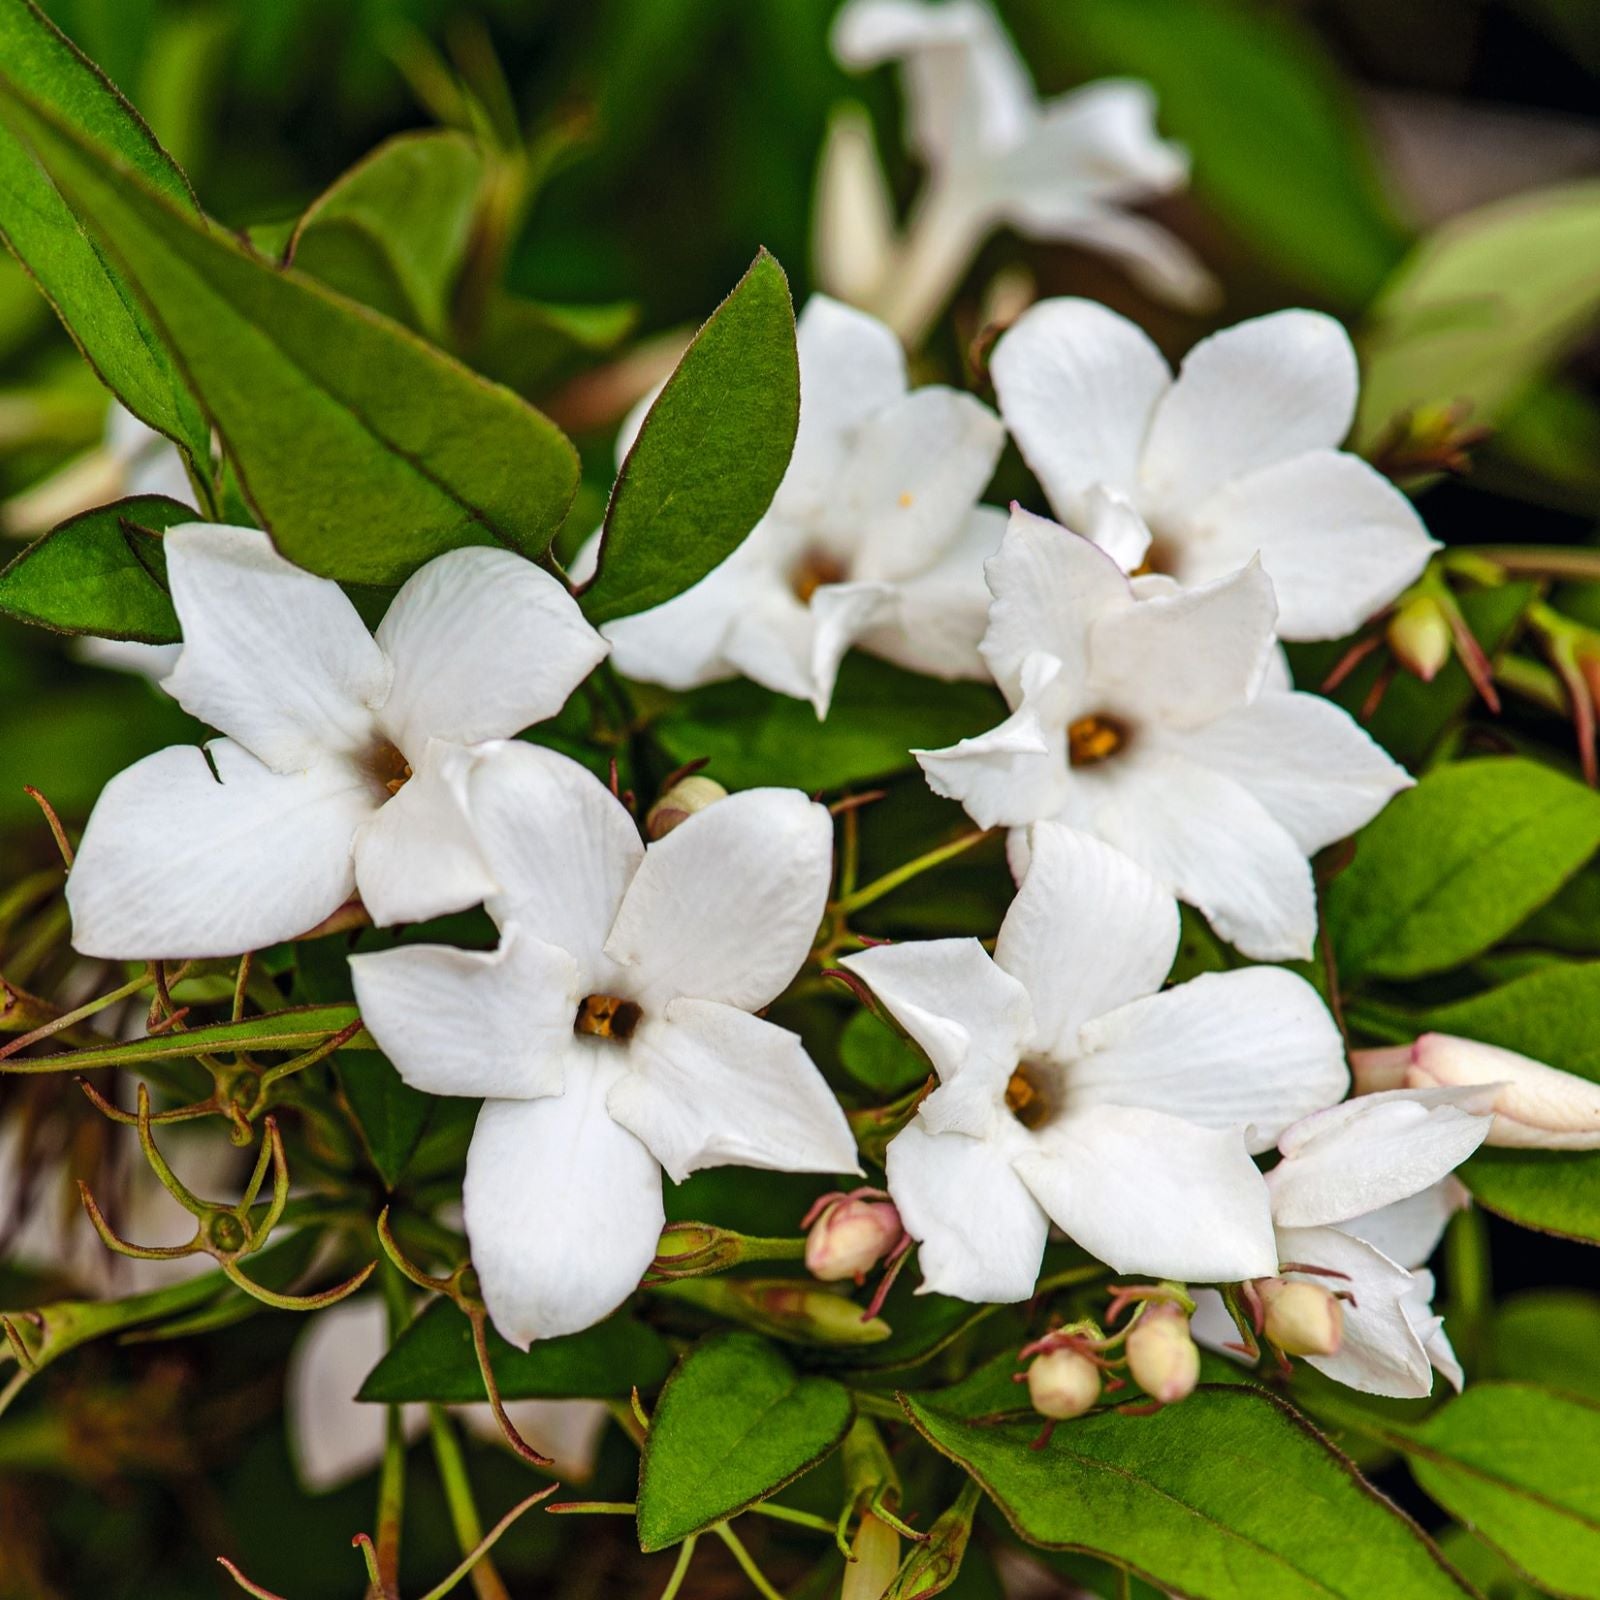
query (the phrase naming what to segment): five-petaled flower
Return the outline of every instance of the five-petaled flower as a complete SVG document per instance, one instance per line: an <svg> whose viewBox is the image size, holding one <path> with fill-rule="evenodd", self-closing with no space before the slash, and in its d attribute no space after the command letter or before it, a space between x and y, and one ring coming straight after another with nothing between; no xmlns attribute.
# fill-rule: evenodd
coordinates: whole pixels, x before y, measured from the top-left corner
<svg viewBox="0 0 1600 1600"><path fill-rule="evenodd" d="M105 958L213 957L259 948L311 930L358 890L375 923L410 921L470 906L495 887L466 825L461 787L475 747L554 715L606 650L560 583L510 551L473 547L448 552L425 565L400 588L373 637L338 584L291 566L258 530L195 523L175 527L164 538L170 587L185 643L165 687L192 715L225 735L204 746L170 747L138 762L107 784L92 814L67 887L77 949Z"/></svg>
<svg viewBox="0 0 1600 1600"><path fill-rule="evenodd" d="M1308 856L1359 828L1411 779L1340 708L1314 695L1263 688L1274 661L1274 590L1258 562L1202 587L1180 591L1163 579L1128 579L1102 548L1045 520L1015 509L999 554L986 567L994 598L982 650L1013 712L998 728L943 750L916 752L932 788L961 802L984 827L1056 818L1100 837L1141 863L1179 897L1199 907L1223 936L1253 958L1309 957L1316 928L1315 890ZM1013 865L1025 865L1026 839L1013 834Z"/></svg>
<svg viewBox="0 0 1600 1600"><path fill-rule="evenodd" d="M998 342L990 368L1004 420L1062 522L1102 544L1126 571L1155 570L1189 586L1218 580L1258 554L1278 594L1278 634L1292 641L1343 637L1389 603L1418 576L1436 546L1407 498L1365 461L1337 448L1352 426L1359 381L1355 352L1344 329L1329 316L1293 309L1247 321L1203 340L1190 351L1175 381L1162 353L1139 327L1101 305L1082 299L1055 299L1032 306Z"/></svg>
<svg viewBox="0 0 1600 1600"><path fill-rule="evenodd" d="M491 1317L504 1337L520 1344L588 1327L622 1303L653 1259L664 1218L660 1170L679 1181L703 1167L733 1164L787 1171L857 1172L856 1149L842 1111L796 1035L751 1013L769 1005L802 966L822 916L831 873L832 825L827 811L795 790L757 789L733 795L693 815L646 849L626 808L582 766L549 751L514 742L487 754L468 778L470 812L498 887L486 904L503 937L493 953L420 945L352 958L356 995L367 1025L408 1083L427 1092L485 1097L468 1155L463 1201L472 1255Z"/></svg>
<svg viewBox="0 0 1600 1600"><path fill-rule="evenodd" d="M1269 967L1206 975L1158 994L1177 951L1180 917L1170 895L1126 856L1071 828L1047 821L1032 828L1030 869L1002 925L993 959L975 939L950 939L885 946L843 958L928 1054L941 1082L887 1149L888 1187L908 1231L919 1241L924 1289L979 1301L1018 1301L1032 1294L1051 1220L1115 1271L1190 1281L1219 1281L1270 1274L1277 1262L1265 1185L1251 1158L1293 1121L1339 1097L1347 1082L1340 1037L1318 996L1300 977Z"/></svg>

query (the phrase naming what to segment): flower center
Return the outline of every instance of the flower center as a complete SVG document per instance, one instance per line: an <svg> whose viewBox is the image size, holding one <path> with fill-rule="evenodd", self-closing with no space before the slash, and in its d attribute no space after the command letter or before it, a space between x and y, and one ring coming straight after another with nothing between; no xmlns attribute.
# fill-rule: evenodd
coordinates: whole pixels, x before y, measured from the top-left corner
<svg viewBox="0 0 1600 1600"><path fill-rule="evenodd" d="M1076 719L1069 724L1067 731L1067 748L1070 767L1080 767L1098 764L1118 753L1128 742L1129 730L1126 724L1108 714L1096 713Z"/></svg>
<svg viewBox="0 0 1600 1600"><path fill-rule="evenodd" d="M1025 1061L1018 1064L1007 1084L1004 1096L1005 1105L1022 1125L1031 1130L1037 1130L1048 1121L1053 1109L1050 1083L1045 1070L1037 1063Z"/></svg>
<svg viewBox="0 0 1600 1600"><path fill-rule="evenodd" d="M360 762L362 769L375 786L383 790L390 796L395 795L413 775L413 769L397 746L388 740L378 739L365 753Z"/></svg>
<svg viewBox="0 0 1600 1600"><path fill-rule="evenodd" d="M792 591L801 603L809 603L816 590L824 586L843 582L848 576L847 568L841 560L823 550L814 547L805 553L791 570L790 583Z"/></svg>
<svg viewBox="0 0 1600 1600"><path fill-rule="evenodd" d="M574 1023L574 1032L581 1035L625 1041L631 1037L643 1016L642 1008L634 1002L617 996L594 993L583 998L578 1007Z"/></svg>

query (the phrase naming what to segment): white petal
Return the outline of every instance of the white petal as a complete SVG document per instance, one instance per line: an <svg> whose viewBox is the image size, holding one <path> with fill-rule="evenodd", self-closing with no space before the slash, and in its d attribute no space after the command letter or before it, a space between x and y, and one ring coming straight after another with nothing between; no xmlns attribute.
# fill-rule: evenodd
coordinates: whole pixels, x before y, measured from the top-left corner
<svg viewBox="0 0 1600 1600"><path fill-rule="evenodd" d="M1223 298L1220 283L1185 242L1149 217L1120 210L1115 205L1084 198L1074 205L1066 192L1050 197L1019 197L1005 208L1015 228L1024 235L1071 243L1113 258L1145 293L1156 299L1195 313L1215 310Z"/></svg>
<svg viewBox="0 0 1600 1600"><path fill-rule="evenodd" d="M1173 380L1164 357L1140 327L1093 301L1054 298L1034 305L998 341L989 366L1004 421L1059 517L1070 522L1082 512L1082 497L1096 484L1131 494L1137 489L1139 462L1152 413Z"/></svg>
<svg viewBox="0 0 1600 1600"><path fill-rule="evenodd" d="M163 536L171 593L183 634L184 650L163 687L193 716L228 735L275 771L287 772L309 767L323 752L356 752L374 738L373 711L384 703L392 669L338 584L296 568L276 553L266 534L256 530L196 523L173 528Z"/></svg>
<svg viewBox="0 0 1600 1600"><path fill-rule="evenodd" d="M1268 1175L1275 1219L1281 1227L1307 1227L1351 1221L1415 1194L1444 1178L1482 1144L1491 1120L1468 1109L1479 1090L1399 1090L1367 1095L1328 1108L1290 1127L1278 1142L1284 1158Z"/></svg>
<svg viewBox="0 0 1600 1600"><path fill-rule="evenodd" d="M585 620L574 599L557 579L511 551L474 547L449 551L421 567L400 589L377 631L377 639L393 665L395 678L381 718L392 739L415 761L430 737L466 744L508 736L557 714L575 688L606 654L606 643Z"/></svg>
<svg viewBox="0 0 1600 1600"><path fill-rule="evenodd" d="M1430 1032L1416 1040L1405 1079L1407 1086L1486 1086L1495 1115L1487 1143L1499 1147L1580 1150L1600 1148L1600 1084L1497 1046Z"/></svg>
<svg viewBox="0 0 1600 1600"><path fill-rule="evenodd" d="M1006 914L996 943L995 962L1027 988L1035 1021L1032 1047L1061 1060L1078 1053L1079 1031L1088 1020L1160 989L1177 953L1180 929L1177 907L1170 894L1125 854L1057 822L1041 821L1029 832L1030 862L1020 890Z"/></svg>
<svg viewBox="0 0 1600 1600"><path fill-rule="evenodd" d="M1470 1193L1458 1179L1451 1175L1411 1196L1339 1225L1342 1230L1366 1241L1398 1264L1409 1269L1418 1268L1432 1256L1452 1215L1470 1204Z"/></svg>
<svg viewBox="0 0 1600 1600"><path fill-rule="evenodd" d="M1152 541L1151 531L1133 505L1118 492L1095 485L1083 495L1082 532L1126 573L1132 573L1144 562ZM1141 597L1150 592L1151 586L1144 580L1162 575L1147 574L1135 582L1135 593Z"/></svg>
<svg viewBox="0 0 1600 1600"><path fill-rule="evenodd" d="M840 964L865 981L879 1000L929 1056L942 1085L923 1105L923 1117L931 1130L981 1134L991 1125L1007 1082L1034 1027L1026 989L991 959L976 939L943 939L881 946L843 957Z"/></svg>
<svg viewBox="0 0 1600 1600"><path fill-rule="evenodd" d="M1374 817L1394 795L1414 782L1342 708L1317 695L1281 691L1260 694L1255 701L1197 728L1175 731L1163 737L1163 746L1229 778L1250 792L1308 855L1353 834Z"/></svg>
<svg viewBox="0 0 1600 1600"><path fill-rule="evenodd" d="M1252 968L1204 975L1159 994L1151 994L1085 1024L1080 1038L1084 1054L1068 1070L1070 1105L1116 1104L1150 1107L1206 1127L1243 1129L1251 1152L1268 1150L1288 1125L1338 1100L1350 1086L1341 1037L1318 993L1300 977L1277 968Z"/></svg>
<svg viewBox="0 0 1600 1600"><path fill-rule="evenodd" d="M979 1303L1009 1303L1029 1299L1036 1285L1047 1234L1047 1220L1041 1208L1014 1172L1001 1149L989 1141L957 1133L932 1133L916 1118L889 1145L886 1158L887 1186L908 1232L918 1240L922 1291L944 1294Z"/></svg>
<svg viewBox="0 0 1600 1600"><path fill-rule="evenodd" d="M1203 1128L1152 1110L1103 1105L1060 1117L1031 1139L1031 1148L1016 1158L1015 1169L1054 1222L1086 1250L1118 1271L1193 1282L1230 1281L1272 1273L1277 1257L1266 1190L1239 1133Z"/></svg>
<svg viewBox="0 0 1600 1600"><path fill-rule="evenodd" d="M512 925L493 952L468 951L445 946L413 945L348 958L356 1000L366 1027L408 1085L427 1093L481 1097L524 1098L561 1093L574 1043L574 1019L584 992L573 958Z"/></svg>
<svg viewBox="0 0 1600 1600"><path fill-rule="evenodd" d="M601 632L610 645L612 663L624 676L681 691L735 676L737 669L726 660L724 646L728 633L747 602L742 566L732 557L694 585L660 606L603 624Z"/></svg>
<svg viewBox="0 0 1600 1600"><path fill-rule="evenodd" d="M812 229L812 252L816 282L827 292L851 303L867 303L877 297L892 266L898 238L893 199L880 161L870 119L862 106L849 103L837 106L830 114L818 171Z"/></svg>
<svg viewBox="0 0 1600 1600"><path fill-rule="evenodd" d="M809 953L825 907L832 869L832 820L826 809L795 790L767 788L734 794L699 812L650 846L624 898L605 949L609 957L631 969L634 997L651 1013L680 997L711 1000L752 1011L766 1006L789 984Z"/></svg>
<svg viewBox="0 0 1600 1600"><path fill-rule="evenodd" d="M1432 1366L1460 1393L1464 1385L1464 1372L1446 1333L1443 1318L1434 1313L1432 1304L1435 1294L1435 1282L1433 1274L1425 1269L1411 1273L1412 1284L1403 1301L1403 1308L1414 1331L1422 1342Z"/></svg>
<svg viewBox="0 0 1600 1600"><path fill-rule="evenodd" d="M1356 357L1347 332L1333 319L1316 311L1288 310L1246 321L1204 339L1188 353L1175 383L1152 415L1141 471L1143 490L1154 504L1167 509L1192 508L1230 479L1312 449L1336 446L1350 429L1359 384Z"/></svg>
<svg viewBox="0 0 1600 1600"><path fill-rule="evenodd" d="M1314 640L1344 637L1382 609L1419 576L1436 546L1408 498L1366 462L1346 453L1319 448L1225 482L1172 531L1172 541L1186 582L1206 581L1259 552L1280 601L1279 631L1286 640Z"/></svg>
<svg viewBox="0 0 1600 1600"><path fill-rule="evenodd" d="M597 1060L592 1071L572 1073L563 1096L530 1100L486 1100L479 1114L468 1155L463 1197L472 1258L494 1326L511 1343L526 1348L531 1341L580 1331L603 1319L629 1296L653 1258L664 1221L659 1165L641 1143L612 1120L604 1103L617 1071Z"/></svg>
<svg viewBox="0 0 1600 1600"><path fill-rule="evenodd" d="M632 817L602 783L574 760L519 741L496 747L474 767L469 786L470 814L482 853L499 888L486 904L499 927L514 923L537 938L572 954L586 979L612 970L601 954L624 893L645 853Z"/></svg>
<svg viewBox="0 0 1600 1600"><path fill-rule="evenodd" d="M493 893L497 884L481 854L468 821L467 800L471 772L479 757L477 751L432 739L424 746L416 773L357 830L354 843L357 884L368 912L378 926L417 921L470 907Z"/></svg>
<svg viewBox="0 0 1600 1600"><path fill-rule="evenodd" d="M1218 933L1244 953L1256 959L1309 959L1316 931L1315 891L1309 865L1295 841L1246 790L1231 780L1177 756L1132 749L1104 764L1106 791L1094 814L1094 832L1141 863L1180 898L1201 909Z"/></svg>
<svg viewBox="0 0 1600 1600"><path fill-rule="evenodd" d="M1259 691L1272 650L1276 604L1270 580L1256 560L1209 585L1141 599L1135 604L1110 610L1091 624L1088 655L1090 686L1112 708L1129 711L1139 720L1180 728L1195 728L1248 702Z"/></svg>
<svg viewBox="0 0 1600 1600"><path fill-rule="evenodd" d="M505 1409L519 1435L538 1452L551 1458L550 1471L564 1483L588 1481L594 1474L601 1440L611 1415L604 1401L583 1399L530 1399L506 1402ZM452 1407L452 1413L474 1436L491 1445L509 1448L488 1403Z"/></svg>
<svg viewBox="0 0 1600 1600"><path fill-rule="evenodd" d="M354 891L351 837L376 804L367 782L344 762L330 758L307 771L276 774L232 741L219 738L206 747L176 746L147 757L114 778L102 793L89 820L67 887L75 948L84 954L113 959L221 957L258 949L305 932L336 910Z"/></svg>
<svg viewBox="0 0 1600 1600"><path fill-rule="evenodd" d="M70 641L69 650L74 658L91 665L142 676L159 685L172 671L182 650L182 644L151 644L138 641L113 639L84 635Z"/></svg>
<svg viewBox="0 0 1600 1600"><path fill-rule="evenodd" d="M1015 199L1045 221L1057 206L1068 206L1086 196L1126 201L1148 198L1181 186L1188 177L1189 163L1182 147L1161 139L1156 132L1156 97L1149 84L1134 80L1102 79L1046 103L1026 142L1005 162L1002 170Z"/></svg>
<svg viewBox="0 0 1600 1600"><path fill-rule="evenodd" d="M842 1110L797 1035L731 1006L694 999L672 1000L662 1016L646 1018L627 1045L628 1071L614 1081L606 1103L613 1118L643 1142L675 1182L705 1167L735 1165L787 1172L860 1173L856 1145Z"/></svg>
<svg viewBox="0 0 1600 1600"><path fill-rule="evenodd" d="M855 642L894 617L899 602L895 588L885 583L851 582L818 587L807 607L811 628L809 669L810 675L810 698L819 720L827 716L842 659Z"/></svg>

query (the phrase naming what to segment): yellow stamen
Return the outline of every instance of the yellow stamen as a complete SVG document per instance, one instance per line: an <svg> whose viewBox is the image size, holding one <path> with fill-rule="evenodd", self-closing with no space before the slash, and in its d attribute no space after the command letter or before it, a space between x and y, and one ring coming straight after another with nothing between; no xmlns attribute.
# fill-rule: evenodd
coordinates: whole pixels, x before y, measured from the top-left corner
<svg viewBox="0 0 1600 1600"><path fill-rule="evenodd" d="M1120 751L1128 741L1127 727L1115 718L1104 714L1092 714L1073 721L1067 729L1068 761L1074 767L1092 765L1106 760Z"/></svg>
<svg viewBox="0 0 1600 1600"><path fill-rule="evenodd" d="M364 765L369 776L391 796L395 795L413 775L413 769L401 751L389 741L381 740L366 753Z"/></svg>
<svg viewBox="0 0 1600 1600"><path fill-rule="evenodd" d="M820 587L842 582L848 577L847 569L841 561L824 551L813 549L803 556L791 573L790 580L793 593L803 603L808 603Z"/></svg>
<svg viewBox="0 0 1600 1600"><path fill-rule="evenodd" d="M595 993L587 996L579 1004L573 1028L576 1033L595 1037L626 1040L632 1035L642 1017L642 1010L636 1003L616 996Z"/></svg>
<svg viewBox="0 0 1600 1600"><path fill-rule="evenodd" d="M1051 1108L1048 1094L1039 1072L1031 1063L1023 1062L1015 1069L1007 1084L1004 1097L1006 1106L1026 1128L1035 1129L1041 1127L1049 1117Z"/></svg>

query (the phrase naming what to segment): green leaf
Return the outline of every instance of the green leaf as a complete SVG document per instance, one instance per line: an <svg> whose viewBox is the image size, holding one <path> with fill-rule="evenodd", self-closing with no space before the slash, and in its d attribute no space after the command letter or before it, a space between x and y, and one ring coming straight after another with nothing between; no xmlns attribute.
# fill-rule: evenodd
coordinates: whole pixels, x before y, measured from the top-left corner
<svg viewBox="0 0 1600 1600"><path fill-rule="evenodd" d="M1482 1383L1473 1385L1421 1423L1399 1430L1399 1441L1419 1485L1436 1501L1537 1583L1554 1594L1600 1600L1600 1476L1592 1468L1600 1459L1600 1405L1526 1384Z"/></svg>
<svg viewBox="0 0 1600 1600"><path fill-rule="evenodd" d="M209 454L209 430L194 397L121 271L80 229L71 205L11 125L0 126L0 234L40 287L96 372L133 413L186 448L192 459L203 463ZM117 88L28 0L0 0L0 70L59 118L70 121L182 215L199 214L186 179Z"/></svg>
<svg viewBox="0 0 1600 1600"><path fill-rule="evenodd" d="M1144 1418L1101 1412L1061 1425L1043 1449L1030 1448L1040 1431L1036 1418L1001 1424L966 1419L939 1408L933 1398L900 1397L909 1417L928 1441L975 1477L1024 1540L1047 1547L1080 1549L1115 1561L1160 1587L1209 1600L1420 1600L1468 1595L1420 1532L1374 1489L1290 1406L1258 1389L1235 1385L1200 1388L1184 1402Z"/></svg>
<svg viewBox="0 0 1600 1600"><path fill-rule="evenodd" d="M586 613L595 624L653 608L695 584L731 554L765 513L787 469L799 418L799 376L794 319L787 280L777 261L763 250L740 282L699 331L650 410L620 470L607 512L596 575L580 596Z"/></svg>
<svg viewBox="0 0 1600 1600"><path fill-rule="evenodd" d="M1400 795L1358 836L1355 862L1329 886L1324 905L1341 975L1347 982L1368 978L1413 978L1448 969L1483 951L1554 894L1600 845L1600 795L1548 768L1520 758L1490 758L1443 767L1425 775L1416 788Z"/></svg>
<svg viewBox="0 0 1600 1600"><path fill-rule="evenodd" d="M844 1028L839 1041L840 1062L854 1079L877 1094L891 1098L925 1081L930 1072L929 1059L870 1012L863 1009L854 1014Z"/></svg>
<svg viewBox="0 0 1600 1600"><path fill-rule="evenodd" d="M196 519L194 509L160 496L140 496L93 509L63 523L24 550L0 572L0 612L59 631L159 643L176 642L180 637L178 621L164 582L165 558L159 535L168 528Z"/></svg>
<svg viewBox="0 0 1600 1600"><path fill-rule="evenodd" d="M465 353L474 369L530 398L540 396L600 356L616 348L636 326L639 311L630 303L591 306L550 304L501 293L491 294L480 330Z"/></svg>
<svg viewBox="0 0 1600 1600"><path fill-rule="evenodd" d="M637 1518L640 1546L647 1552L664 1549L769 1497L818 1463L841 1442L854 1416L849 1392L829 1378L799 1376L780 1353L764 1339L744 1332L727 1332L703 1341L684 1356L662 1389L645 1443L640 1470Z"/></svg>
<svg viewBox="0 0 1600 1600"><path fill-rule="evenodd" d="M446 331L453 288L467 249L486 165L478 144L461 132L437 130L398 135L385 142L339 179L307 209L288 244L288 263L340 292L438 340Z"/></svg>
<svg viewBox="0 0 1600 1600"><path fill-rule="evenodd" d="M1491 1330L1489 1347L1492 1376L1529 1381L1600 1403L1600 1296L1574 1289L1533 1290L1514 1296L1498 1309Z"/></svg>
<svg viewBox="0 0 1600 1600"><path fill-rule="evenodd" d="M939 748L997 725L1007 712L993 687L959 681L930 688L929 680L859 652L845 658L827 721L819 723L809 703L776 694L742 680L712 686L681 696L676 706L652 726L652 733L676 764L709 757L711 774L732 788L769 784L801 787L810 792L835 789L900 772L914 765L911 748Z"/></svg>
<svg viewBox="0 0 1600 1600"><path fill-rule="evenodd" d="M671 1363L671 1351L653 1330L620 1312L581 1333L535 1341L526 1352L514 1348L491 1328L487 1332L491 1364L501 1396L507 1400L534 1398L609 1398L626 1396L634 1386L646 1390L661 1382ZM356 1398L365 1401L395 1403L418 1401L460 1405L487 1399L473 1347L470 1323L450 1301L438 1298L412 1321L366 1378Z"/></svg>
<svg viewBox="0 0 1600 1600"><path fill-rule="evenodd" d="M372 1161L388 1188L394 1189L421 1137L434 1106L434 1098L406 1084L386 1057L378 1051L342 1050L336 1056L340 1082L360 1124L362 1135Z"/></svg>
<svg viewBox="0 0 1600 1600"><path fill-rule="evenodd" d="M1542 378L1600 313L1600 283L1591 267L1600 250L1600 182L1588 181L1517 196L1454 218L1423 240L1387 283L1372 309L1369 330L1363 338L1363 378L1356 437L1362 445L1374 441L1397 414L1418 405L1471 400L1473 422L1492 424Z"/></svg>
<svg viewBox="0 0 1600 1600"><path fill-rule="evenodd" d="M81 220L146 301L232 456L247 497L285 556L324 576L391 584L446 548L497 541L536 557L546 548L575 492L579 466L571 445L553 424L511 392L487 382L402 328L291 270L278 270L230 237L207 229L140 180L124 161L98 148L18 84L0 60L0 121L23 134Z"/></svg>

